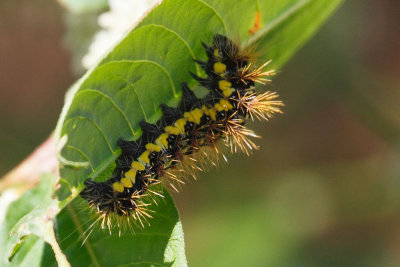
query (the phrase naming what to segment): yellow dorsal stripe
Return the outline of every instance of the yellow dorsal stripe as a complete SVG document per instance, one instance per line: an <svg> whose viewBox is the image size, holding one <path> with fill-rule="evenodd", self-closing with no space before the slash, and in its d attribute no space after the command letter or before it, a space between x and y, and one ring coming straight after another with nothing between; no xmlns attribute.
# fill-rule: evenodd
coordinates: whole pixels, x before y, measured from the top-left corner
<svg viewBox="0 0 400 267"><path fill-rule="evenodd" d="M180 134L184 134L185 132L186 119L182 118L178 120L174 123L175 127L177 127L179 129L180 133Z"/></svg>
<svg viewBox="0 0 400 267"><path fill-rule="evenodd" d="M223 94L225 97L229 97L234 91L234 89L230 87L233 85L228 81L224 80L221 80L218 82L219 86L219 87L223 93Z"/></svg>
<svg viewBox="0 0 400 267"><path fill-rule="evenodd" d="M129 188L133 187L132 181L128 178L122 178L120 182L125 188Z"/></svg>
<svg viewBox="0 0 400 267"><path fill-rule="evenodd" d="M203 115L203 114L202 110L201 110L197 108L195 109L190 112L196 124L200 124L201 120L201 118Z"/></svg>
<svg viewBox="0 0 400 267"><path fill-rule="evenodd" d="M190 112L186 112L184 113L184 117L187 121L191 122L195 122L195 120L191 113Z"/></svg>
<svg viewBox="0 0 400 267"><path fill-rule="evenodd" d="M204 114L209 115L209 112L207 106L203 105L201 108L201 109L203 113Z"/></svg>
<svg viewBox="0 0 400 267"><path fill-rule="evenodd" d="M216 111L214 109L211 108L209 109L208 110L209 115L213 121L216 121Z"/></svg>
<svg viewBox="0 0 400 267"><path fill-rule="evenodd" d="M145 170L145 166L141 163L137 161L133 161L131 165L132 169L136 170L137 171L143 171Z"/></svg>
<svg viewBox="0 0 400 267"><path fill-rule="evenodd" d="M127 178L134 184L136 180L136 170L132 168L133 169L131 169L125 173L125 178Z"/></svg>
<svg viewBox="0 0 400 267"><path fill-rule="evenodd" d="M179 135L180 133L180 132L179 128L172 126L166 126L164 129L166 133L174 135Z"/></svg>
<svg viewBox="0 0 400 267"><path fill-rule="evenodd" d="M224 90L223 91L223 95L226 97L232 96L231 95L235 90L231 88L230 89Z"/></svg>
<svg viewBox="0 0 400 267"><path fill-rule="evenodd" d="M225 99L221 99L220 101L220 105L222 106L225 111L227 111L233 109L233 107L232 105L229 101Z"/></svg>
<svg viewBox="0 0 400 267"><path fill-rule="evenodd" d="M223 106L220 105L222 104L216 103L214 106L217 111L223 111L224 110Z"/></svg>
<svg viewBox="0 0 400 267"><path fill-rule="evenodd" d="M139 156L138 161L144 164L145 165L149 165L150 163L149 155L150 153L149 151L145 151Z"/></svg>
<svg viewBox="0 0 400 267"><path fill-rule="evenodd" d="M226 90L231 88L232 84L228 81L224 80L220 80L218 83L220 89L222 90Z"/></svg>
<svg viewBox="0 0 400 267"><path fill-rule="evenodd" d="M151 143L147 143L145 147L147 151L154 152L152 151L156 152L160 152L162 148L161 146Z"/></svg>
<svg viewBox="0 0 400 267"><path fill-rule="evenodd" d="M118 182L114 182L112 186L113 187L113 191L118 192L123 192L124 190L124 186Z"/></svg>
<svg viewBox="0 0 400 267"><path fill-rule="evenodd" d="M167 142L168 137L168 134L164 133L162 134L157 138L155 142L156 142L156 144L161 146L165 148L169 147L168 146L168 140Z"/></svg>

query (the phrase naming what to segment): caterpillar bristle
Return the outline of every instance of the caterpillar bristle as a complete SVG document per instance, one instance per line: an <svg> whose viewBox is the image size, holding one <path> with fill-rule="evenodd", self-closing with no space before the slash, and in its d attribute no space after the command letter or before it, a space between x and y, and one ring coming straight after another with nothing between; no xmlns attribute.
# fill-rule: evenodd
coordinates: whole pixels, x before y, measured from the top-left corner
<svg viewBox="0 0 400 267"><path fill-rule="evenodd" d="M238 73L237 78L241 80L243 82L245 82L249 80L258 83L262 84L266 84L267 82L271 82L271 80L266 78L276 75L276 74L275 70L265 70L265 69L271 62L271 60L265 63L259 67L255 68L254 68L252 63L250 63L242 68Z"/></svg>
<svg viewBox="0 0 400 267"><path fill-rule="evenodd" d="M225 142L230 149L231 153L236 153L240 150L248 156L251 155L252 150L256 150L259 148L249 137L256 138L260 138L260 136L256 134L251 130L245 127L239 123L234 120L230 120L226 126L226 137Z"/></svg>
<svg viewBox="0 0 400 267"><path fill-rule="evenodd" d="M275 92L268 91L261 94L251 93L247 93L234 101L237 101L238 109L242 112L247 112L252 121L256 117L259 121L263 120L267 121L273 117L274 113L283 113L279 107L285 106L281 101L275 99L279 97Z"/></svg>
<svg viewBox="0 0 400 267"><path fill-rule="evenodd" d="M80 194L96 212L97 217L88 229L88 236L93 231L93 227L97 224L111 232L114 227L119 228L119 235L122 230L129 229L134 233L134 227L144 228L149 225L152 217L149 201L158 206L157 200L164 198L162 186L166 185L178 192L187 180L196 179L199 173L228 160L224 152L236 153L240 151L248 155L259 147L251 140L260 136L244 126L246 119L270 120L275 113L281 113L282 102L277 100L278 94L268 91L259 95L255 90L255 83L264 84L270 81L269 77L275 75L275 71L266 69L271 60L256 68L254 61L254 51L242 48L224 35L216 34L211 45L203 43L208 61L194 60L206 73L206 77L200 77L190 72L191 76L209 91L203 98L197 98L186 82L182 84L182 97L178 107L160 106L163 114L158 123L140 122L142 136L136 141L121 139L116 143L121 149L121 154L116 160L116 166L111 178L103 182L96 182L89 178L84 182L85 188Z"/></svg>

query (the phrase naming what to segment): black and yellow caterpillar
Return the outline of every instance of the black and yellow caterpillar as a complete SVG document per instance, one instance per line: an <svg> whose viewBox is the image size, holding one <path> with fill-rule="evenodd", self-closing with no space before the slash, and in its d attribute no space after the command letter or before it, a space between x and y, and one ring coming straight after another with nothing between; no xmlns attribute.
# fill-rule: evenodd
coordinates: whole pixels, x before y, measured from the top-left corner
<svg viewBox="0 0 400 267"><path fill-rule="evenodd" d="M203 98L197 98L191 89L186 84L182 84L182 100L177 108L162 106L163 115L156 124L141 122L142 134L140 139L135 141L119 140L118 145L123 151L116 161L116 167L111 178L104 182L95 182L89 178L85 182L85 189L80 193L81 197L88 201L90 206L95 207L102 216L112 215L129 216L138 219L151 216L146 212L146 204L142 202L142 196L150 191L149 186L158 183L161 178L172 177L168 170L183 168L183 161L187 158L197 154L204 148L211 148L218 154L217 142L221 139L235 152L238 148L246 152L257 147L249 138L256 136L252 131L244 127L245 119L249 117L256 117L260 119L269 119L273 113L280 112L279 107L282 103L276 100L277 94L268 92L259 95L255 90L255 83L268 81L266 77L272 75L274 71L263 71L268 62L260 67L253 67L251 55L226 37L218 34L214 36L212 46L203 44L208 58L206 62L195 60L205 72L207 76L203 79L192 73L193 77L204 87L208 89L208 93ZM202 157L207 158L207 154Z"/></svg>

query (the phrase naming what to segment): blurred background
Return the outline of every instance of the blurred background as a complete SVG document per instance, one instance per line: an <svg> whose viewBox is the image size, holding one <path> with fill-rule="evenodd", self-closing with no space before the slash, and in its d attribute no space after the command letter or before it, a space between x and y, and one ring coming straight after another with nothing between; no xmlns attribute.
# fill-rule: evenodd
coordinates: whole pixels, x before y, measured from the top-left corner
<svg viewBox="0 0 400 267"><path fill-rule="evenodd" d="M201 175L197 182L186 185L182 192L174 195L180 213L185 235L187 257L190 266L400 266L400 19L400 2L396 0L354 0L345 2L320 30L281 71L270 87L279 93L286 105L284 114L278 116L269 123L253 123L252 127L264 138L257 141L262 148L250 157L231 155L229 164ZM2 0L0 7L0 177L21 161L52 132L61 110L65 91L83 72L80 61L90 40L88 36L97 30L96 13L71 16L54 0Z"/></svg>

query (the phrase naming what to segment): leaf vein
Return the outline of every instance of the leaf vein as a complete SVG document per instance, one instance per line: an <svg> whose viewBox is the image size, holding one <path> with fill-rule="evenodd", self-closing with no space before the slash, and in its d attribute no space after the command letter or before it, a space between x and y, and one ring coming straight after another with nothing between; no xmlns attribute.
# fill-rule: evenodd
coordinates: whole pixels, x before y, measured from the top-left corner
<svg viewBox="0 0 400 267"><path fill-rule="evenodd" d="M133 91L136 96L138 100L138 102L144 117L146 122L148 122L148 119L143 106L140 100L140 97L136 90L135 86L129 81L125 79L123 79L133 90Z"/></svg>
<svg viewBox="0 0 400 267"><path fill-rule="evenodd" d="M80 91L79 94L87 92L91 92L96 93L108 100L109 100L115 109L119 111L128 125L130 129L133 136L135 136L135 131L134 131L132 126L124 111L120 108L110 96L97 89L88 88Z"/></svg>
<svg viewBox="0 0 400 267"><path fill-rule="evenodd" d="M122 62L131 63L145 63L152 64L161 69L162 72L164 72L168 79L174 96L175 97L179 96L177 95L175 86L173 83L172 78L168 71L161 65L157 62L153 60L146 59L143 59L139 60L121 60L111 61L107 63L119 62L124 63Z"/></svg>
<svg viewBox="0 0 400 267"><path fill-rule="evenodd" d="M70 145L67 145L64 147L75 151L81 154L88 162L93 172L95 170L91 161L87 154L80 149L74 146Z"/></svg>
<svg viewBox="0 0 400 267"><path fill-rule="evenodd" d="M179 33L174 30L163 25L157 24L148 24L157 27L158 27L167 31L177 36L177 38L183 42L183 43L187 48L192 57L192 58L196 58L196 57L187 40L184 39ZM198 65L196 64L194 64L196 69L196 71L198 75L200 74L200 70Z"/></svg>
<svg viewBox="0 0 400 267"><path fill-rule="evenodd" d="M227 26L221 15L215 8L201 0L197 0L198 2L202 4L208 8L213 11L220 20L224 28L225 32L225 34L228 34L228 31Z"/></svg>
<svg viewBox="0 0 400 267"><path fill-rule="evenodd" d="M92 123L99 132L100 132L104 139L108 147L113 154L114 154L114 152L113 150L110 142L106 136L105 133L97 123L92 119L86 116L85 116L79 115L81 116L74 116L67 119L64 125L68 125L66 124L71 121L76 119L79 120L87 120Z"/></svg>

